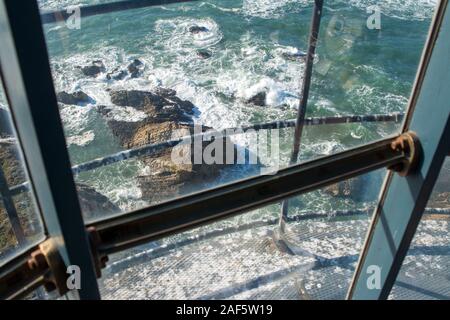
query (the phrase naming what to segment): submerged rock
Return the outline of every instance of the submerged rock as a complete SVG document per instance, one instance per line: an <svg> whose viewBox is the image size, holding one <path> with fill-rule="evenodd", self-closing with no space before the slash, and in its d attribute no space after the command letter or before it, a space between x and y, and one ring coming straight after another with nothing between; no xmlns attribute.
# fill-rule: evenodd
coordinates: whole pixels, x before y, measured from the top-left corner
<svg viewBox="0 0 450 320"><path fill-rule="evenodd" d="M307 53L298 51L300 52L291 53L293 52L283 52L281 55L283 58L289 61L301 61L305 59L306 59Z"/></svg>
<svg viewBox="0 0 450 320"><path fill-rule="evenodd" d="M189 32L193 34L196 34L204 32L208 32L209 30L209 29L203 26L199 26L195 25L196 26L192 26L189 28Z"/></svg>
<svg viewBox="0 0 450 320"><path fill-rule="evenodd" d="M266 92L260 92L258 93L246 101L246 103L251 104L258 106L266 106Z"/></svg>
<svg viewBox="0 0 450 320"><path fill-rule="evenodd" d="M202 59L207 59L211 57L212 55L213 54L209 51L207 50L197 50L197 56Z"/></svg>
<svg viewBox="0 0 450 320"><path fill-rule="evenodd" d="M91 65L86 66L82 67L81 68L82 73L86 76L93 77L95 77L101 73L105 72L107 70L106 69L102 61L98 60L94 61L93 61Z"/></svg>
<svg viewBox="0 0 450 320"><path fill-rule="evenodd" d="M108 80L123 80L127 75L127 71L123 70L120 70L116 69L112 72L108 73L106 77L107 77Z"/></svg>
<svg viewBox="0 0 450 320"><path fill-rule="evenodd" d="M130 73L131 78L136 78L140 76L141 72L140 68L138 68L144 64L138 59L136 59L131 63L129 64L127 68L129 73Z"/></svg>
<svg viewBox="0 0 450 320"><path fill-rule="evenodd" d="M58 102L65 104L72 105L83 105L95 101L85 93L82 91L77 91L72 93L68 93L64 91L57 93L57 98Z"/></svg>

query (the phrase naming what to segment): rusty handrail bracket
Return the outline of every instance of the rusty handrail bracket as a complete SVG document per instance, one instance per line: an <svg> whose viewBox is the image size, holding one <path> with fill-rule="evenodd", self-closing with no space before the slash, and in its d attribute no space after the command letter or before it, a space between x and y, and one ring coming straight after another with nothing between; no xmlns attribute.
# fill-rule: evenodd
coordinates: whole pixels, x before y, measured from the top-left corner
<svg viewBox="0 0 450 320"><path fill-rule="evenodd" d="M419 164L421 156L422 151L420 142L417 136L414 132L410 131L401 135L391 143L392 150L403 151L406 156L403 161L399 164L389 167L388 169L398 173L400 176L405 177L416 170Z"/></svg>
<svg viewBox="0 0 450 320"><path fill-rule="evenodd" d="M40 270L44 271L44 287L49 292L57 290L60 295L62 295L68 292L67 284L66 283L67 279L66 266L58 250L55 238L50 238L39 245L39 249L38 249L32 253L28 263L30 270Z"/></svg>
<svg viewBox="0 0 450 320"><path fill-rule="evenodd" d="M101 278L101 270L105 268L106 264L109 260L109 256L105 254L101 254L98 249L101 244L101 238L99 233L95 227L91 226L87 228L88 235L91 247L91 251L93 258L94 265L97 278Z"/></svg>

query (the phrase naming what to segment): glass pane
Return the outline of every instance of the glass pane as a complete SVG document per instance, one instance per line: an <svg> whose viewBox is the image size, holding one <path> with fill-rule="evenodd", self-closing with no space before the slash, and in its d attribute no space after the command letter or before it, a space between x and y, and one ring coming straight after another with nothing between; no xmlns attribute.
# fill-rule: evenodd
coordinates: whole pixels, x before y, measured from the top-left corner
<svg viewBox="0 0 450 320"><path fill-rule="evenodd" d="M69 5L87 5L98 1L39 1L43 12L58 9L71 12L67 21L45 24L44 28L71 160L76 169L76 181L85 194L79 193L86 220L102 219L113 214L126 212L240 179L275 171L290 164L294 133L293 127L277 130L249 130L248 126L296 118L305 63L313 1L287 1L239 0L184 3L122 11L78 19L77 8ZM412 2L383 2L372 14L367 11L368 2L327 1L318 45L307 117L326 117L404 113L435 6L428 1ZM313 121L305 128L298 161L306 161L374 141L398 132L402 121L400 117L387 122L366 122L319 125ZM147 153L127 151L167 142L194 133L240 127L246 134L233 134L226 139L216 136L214 141L187 141L185 145L172 148L174 144ZM381 30L367 24L381 11Z"/></svg>
<svg viewBox="0 0 450 320"><path fill-rule="evenodd" d="M44 238L44 232L41 219L34 201L33 195L27 190L18 192L16 187L24 184L28 186L29 179L27 175L19 146L15 134L13 127L9 109L3 89L3 84L0 82L0 265L2 265L14 256L36 244Z"/></svg>
<svg viewBox="0 0 450 320"><path fill-rule="evenodd" d="M286 234L291 252L274 242L274 234L278 228L280 205L276 204L252 212L154 242L111 256L99 282L103 299L344 299L353 274L386 170L381 170L322 189L290 200L291 210Z"/></svg>
<svg viewBox="0 0 450 320"><path fill-rule="evenodd" d="M438 180L416 233L411 246L406 257L390 296L390 299L401 299L450 300L450 279L449 275L450 261L450 158L447 158L441 171Z"/></svg>

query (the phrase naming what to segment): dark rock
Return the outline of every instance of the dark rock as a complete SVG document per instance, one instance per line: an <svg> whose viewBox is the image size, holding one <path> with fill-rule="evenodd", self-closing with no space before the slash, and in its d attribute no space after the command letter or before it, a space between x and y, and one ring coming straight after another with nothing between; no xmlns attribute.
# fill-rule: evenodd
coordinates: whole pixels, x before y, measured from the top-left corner
<svg viewBox="0 0 450 320"><path fill-rule="evenodd" d="M195 25L196 26L192 26L189 28L189 32L193 34L197 34L203 32L208 32L209 30L209 29L203 26L199 26Z"/></svg>
<svg viewBox="0 0 450 320"><path fill-rule="evenodd" d="M92 77L96 77L99 74L106 71L106 69L102 61L96 60L90 65L82 67L81 68L82 73L86 76Z"/></svg>
<svg viewBox="0 0 450 320"><path fill-rule="evenodd" d="M115 205L105 196L98 192L93 188L83 184L77 184L76 187L79 201L83 214L85 218L90 219L96 217L104 217L110 215L115 214L120 212L120 208Z"/></svg>
<svg viewBox="0 0 450 320"><path fill-rule="evenodd" d="M130 64L129 64L127 68L130 74L131 78L136 78L140 76L141 72L141 71L139 67L143 65L143 64L140 60L136 59Z"/></svg>
<svg viewBox="0 0 450 320"><path fill-rule="evenodd" d="M211 57L212 56L211 52L210 52L207 50L197 50L197 56L203 59L207 59Z"/></svg>
<svg viewBox="0 0 450 320"><path fill-rule="evenodd" d="M93 102L94 100L85 93L82 91L77 91L73 93L68 93L64 91L57 93L57 98L58 102L65 104L72 105L85 105L85 104Z"/></svg>
<svg viewBox="0 0 450 320"><path fill-rule="evenodd" d="M171 97L175 97L177 93L175 90L166 88L158 87L154 90L155 94L160 95L166 98Z"/></svg>
<svg viewBox="0 0 450 320"><path fill-rule="evenodd" d="M124 79L127 75L127 72L124 70L119 70L117 69L112 72L108 73L106 77L107 77L108 80L120 80Z"/></svg>
<svg viewBox="0 0 450 320"><path fill-rule="evenodd" d="M0 108L0 137L3 138L12 136L12 129L10 123L10 117L9 113L6 109Z"/></svg>
<svg viewBox="0 0 450 320"><path fill-rule="evenodd" d="M110 92L112 102L118 106L128 106L133 107L146 113L148 117L140 122L125 122L108 119L108 107L99 107L99 112L106 115L108 125L123 147L127 149L137 148L141 146L165 142L181 136L187 136L194 133L194 125L190 115L194 114L194 105L177 97L174 90L163 88L157 88L153 92L135 91L114 91ZM173 148L167 148L140 158L152 174L138 177L138 181L145 201L157 202L187 193L207 182L212 182L226 165L222 164L207 165L202 163L196 165L193 160L194 152L194 145L187 145L191 155L191 164L175 164L171 157ZM223 141L223 152L230 148L229 144L236 146L226 137ZM203 149L211 143L205 141L201 144ZM203 130L210 129L203 126ZM227 159L223 159L224 164Z"/></svg>
<svg viewBox="0 0 450 320"><path fill-rule="evenodd" d="M254 96L247 100L246 103L251 104L253 104L257 106L266 106L266 92L259 92Z"/></svg>
<svg viewBox="0 0 450 320"><path fill-rule="evenodd" d="M109 111L111 111L109 107L103 105L99 105L98 107L97 105L97 110L101 115L106 116L111 112Z"/></svg>
<svg viewBox="0 0 450 320"><path fill-rule="evenodd" d="M164 96L154 93L134 90L130 91L121 90L123 91L111 91L110 94L112 103L118 106L129 106L145 112L151 118L153 122L176 121L181 122L192 122L190 115L194 114L195 107L191 102L182 100L175 96Z"/></svg>
<svg viewBox="0 0 450 320"><path fill-rule="evenodd" d="M301 61L305 59L306 59L307 54L303 52L291 53L287 52L283 52L282 55L283 58L290 61Z"/></svg>

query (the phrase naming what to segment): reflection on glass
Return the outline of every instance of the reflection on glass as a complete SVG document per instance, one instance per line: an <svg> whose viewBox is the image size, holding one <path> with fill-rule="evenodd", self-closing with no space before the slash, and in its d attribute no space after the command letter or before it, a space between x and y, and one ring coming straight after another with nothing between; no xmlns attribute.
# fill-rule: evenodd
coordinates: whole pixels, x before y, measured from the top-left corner
<svg viewBox="0 0 450 320"><path fill-rule="evenodd" d="M37 242L43 239L43 226L32 196L29 191L19 192L15 192L15 187L20 185L29 181L24 165L19 147L13 129L10 113L1 82L0 85L0 265Z"/></svg>
<svg viewBox="0 0 450 320"><path fill-rule="evenodd" d="M296 118L304 69L311 14L312 1L289 1L233 0L184 3L117 12L93 16L77 21L75 11L70 20L44 25L45 33L71 160L74 166L107 156L106 161L128 158L127 150L164 142L193 132L195 124L203 126L203 130L233 128ZM326 3L315 65L307 117L387 114L404 112L434 8L429 2L383 3L380 30L367 28L367 3L332 1ZM84 192L80 198L87 220L100 219L115 213L125 212L239 179L260 174L288 165L293 143L293 128L278 130L262 130L256 134L263 147L257 151L255 164L248 159L241 163L211 165L201 157L200 164L175 165L171 147L110 165L88 169L76 175L76 181ZM398 132L401 123L400 119L389 122L307 126L304 131L299 161L305 161L367 143ZM255 138L250 132L250 137L239 133L220 143L230 148L244 148L247 155L254 154ZM65 10L71 5L90 5L99 1L39 1L42 11ZM205 149L213 156L223 160L204 143L194 152L203 156ZM264 148L273 152L274 158L264 159ZM235 160L228 150L223 157Z"/></svg>
<svg viewBox="0 0 450 320"><path fill-rule="evenodd" d="M112 256L99 282L103 299L344 299L360 252L385 172L382 170L291 199L290 218L287 226L289 239L297 248L295 255L274 242L273 234L277 230L280 205L276 204L236 217L222 221L158 241Z"/></svg>
<svg viewBox="0 0 450 320"><path fill-rule="evenodd" d="M450 260L450 159L447 158L441 171L418 228L390 296L390 299L401 300L416 300L420 299L429 300L450 300L450 280L449 276Z"/></svg>

